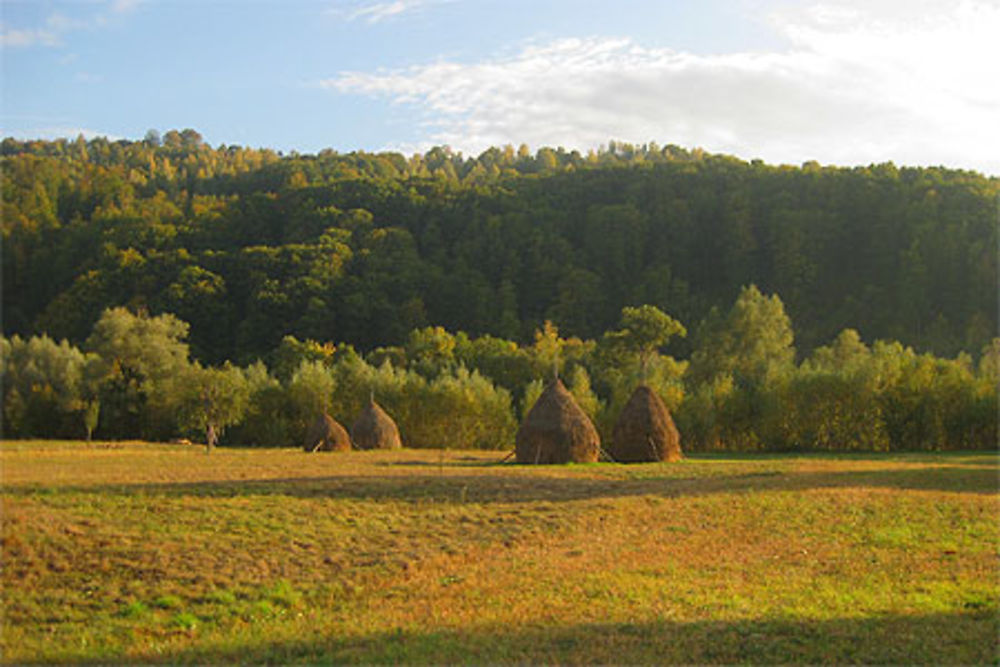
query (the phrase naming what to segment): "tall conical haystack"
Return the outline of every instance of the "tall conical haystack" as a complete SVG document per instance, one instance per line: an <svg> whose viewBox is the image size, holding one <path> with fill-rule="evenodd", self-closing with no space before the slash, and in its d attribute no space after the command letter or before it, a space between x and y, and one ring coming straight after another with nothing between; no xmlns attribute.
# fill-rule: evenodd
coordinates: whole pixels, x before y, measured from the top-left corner
<svg viewBox="0 0 1000 667"><path fill-rule="evenodd" d="M351 437L355 447L359 449L402 449L402 444L398 428L389 416L372 398L351 427Z"/></svg>
<svg viewBox="0 0 1000 667"><path fill-rule="evenodd" d="M609 449L609 454L614 461L624 462L679 461L682 457L680 442L680 436L668 409L659 396L647 386L643 385L636 389L624 407L613 429L613 441Z"/></svg>
<svg viewBox="0 0 1000 667"><path fill-rule="evenodd" d="M598 433L592 422L560 380L555 378L545 389L527 415L516 435L516 459L518 463L536 464L551 464L573 462L595 462L599 459L600 441Z"/></svg>
<svg viewBox="0 0 1000 667"><path fill-rule="evenodd" d="M321 451L349 451L351 447L351 440L345 428L329 415L324 413L318 416L309 428L304 441L304 450L308 452Z"/></svg>

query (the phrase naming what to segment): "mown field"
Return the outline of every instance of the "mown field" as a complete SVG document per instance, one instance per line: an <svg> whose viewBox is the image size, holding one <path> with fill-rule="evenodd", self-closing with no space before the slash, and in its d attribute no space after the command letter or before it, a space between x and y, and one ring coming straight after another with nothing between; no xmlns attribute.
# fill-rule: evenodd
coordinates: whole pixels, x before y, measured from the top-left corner
<svg viewBox="0 0 1000 667"><path fill-rule="evenodd" d="M498 453L420 451L307 454L290 450L218 450L209 456L201 448L144 443L3 442L0 446L2 473L2 649L4 663L48 662L517 663L731 663L735 662L996 663L1000 657L1000 511L997 454L691 457L680 464L543 466L500 465Z"/></svg>

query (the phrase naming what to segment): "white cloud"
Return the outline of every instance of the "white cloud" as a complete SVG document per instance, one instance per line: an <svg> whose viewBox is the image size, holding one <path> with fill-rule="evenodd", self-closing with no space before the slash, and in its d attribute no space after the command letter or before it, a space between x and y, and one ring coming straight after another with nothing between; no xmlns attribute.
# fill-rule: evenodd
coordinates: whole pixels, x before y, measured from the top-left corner
<svg viewBox="0 0 1000 667"><path fill-rule="evenodd" d="M352 3L352 7L336 7L331 10L332 14L343 17L349 21L362 20L370 24L375 24L401 15L405 13L412 13L432 5L443 4L454 0L395 0L387 2L374 2Z"/></svg>
<svg viewBox="0 0 1000 667"><path fill-rule="evenodd" d="M72 17L58 11L54 11L48 14L43 27L33 28L9 28L0 25L0 46L11 48L22 48L38 46L53 47L63 46L63 36L76 31L97 29L105 27L110 23L109 12L111 16L120 16L131 12L146 0L112 0L101 6L101 10L83 17Z"/></svg>
<svg viewBox="0 0 1000 667"><path fill-rule="evenodd" d="M57 34L51 30L43 29L13 29L2 27L0 30L0 46L10 48L16 48L29 47L38 45L47 46L55 46L59 44L59 40Z"/></svg>
<svg viewBox="0 0 1000 667"><path fill-rule="evenodd" d="M104 79L103 75L88 73L90 72L78 72L73 79L78 83L85 84L95 84L102 83Z"/></svg>
<svg viewBox="0 0 1000 667"><path fill-rule="evenodd" d="M398 0L390 3L378 3L362 7L357 10L351 15L350 19L364 19L371 23L376 23L389 17L401 14L411 7L413 3L408 4L402 0Z"/></svg>
<svg viewBox="0 0 1000 667"><path fill-rule="evenodd" d="M112 0L110 7L110 10L114 13L118 14L125 13L132 11L141 4L142 4L147 0Z"/></svg>
<svg viewBox="0 0 1000 667"><path fill-rule="evenodd" d="M785 50L703 56L661 48L647 48L628 39L571 39L527 47L514 56L469 63L444 61L402 69L343 73L322 83L339 93L382 97L420 110L426 131L418 140L428 145L442 142L473 155L489 146L509 143L587 148L615 139L637 142L673 143L773 161L797 163L812 159L827 163L852 164L891 160L903 164L943 164L1000 173L1000 4L994 2L927 0L872 0L868 2L833 0L773 14L772 24L790 44Z"/></svg>

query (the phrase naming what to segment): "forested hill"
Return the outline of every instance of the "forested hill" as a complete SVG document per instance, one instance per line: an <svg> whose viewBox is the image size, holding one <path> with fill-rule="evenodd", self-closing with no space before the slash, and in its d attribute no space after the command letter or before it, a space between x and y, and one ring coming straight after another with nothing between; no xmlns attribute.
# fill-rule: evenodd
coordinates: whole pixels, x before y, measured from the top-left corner
<svg viewBox="0 0 1000 667"><path fill-rule="evenodd" d="M548 318L565 334L594 338L617 323L623 305L654 304L694 328L714 305L726 309L746 283L780 296L795 326L798 350L805 353L852 326L866 339L890 338L942 355L978 351L997 334L997 208L1000 180L969 172L933 168L774 166L669 146L613 144L597 153L495 148L470 159L441 148L410 158L392 153L282 155L273 151L206 145L196 131L184 130L138 141L2 141L3 323L5 335L43 332L81 342L105 308L115 305L173 314L190 323L192 351L204 361L248 360L273 350L287 333L302 339L350 342L363 349L401 342L413 328L429 325L525 341Z"/></svg>

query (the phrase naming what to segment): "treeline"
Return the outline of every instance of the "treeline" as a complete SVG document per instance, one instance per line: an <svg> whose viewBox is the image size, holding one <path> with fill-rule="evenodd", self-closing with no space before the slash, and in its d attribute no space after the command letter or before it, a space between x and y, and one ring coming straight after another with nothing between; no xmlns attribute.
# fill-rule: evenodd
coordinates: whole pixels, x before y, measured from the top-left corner
<svg viewBox="0 0 1000 667"><path fill-rule="evenodd" d="M594 341L615 326L623 306L650 304L694 324L732 303L744 284L780 294L796 324L800 361L847 327L857 328L865 340L890 340L944 357L979 352L997 333L997 202L1000 180L970 172L934 168L775 166L670 146L616 144L588 154L558 149L494 148L471 158L440 148L411 157L390 153L292 155L234 146L209 147L194 130L149 133L144 141L17 141L7 138L0 145L4 334L24 338L43 333L81 346L106 308L121 306L154 314L172 313L188 323L192 357L209 366L231 360L244 366L271 353L289 334L299 340L344 340L366 354L378 347L404 344L411 332L436 324L476 339L488 335L524 344L549 320L564 334ZM694 352L692 340L674 341L674 353L687 358Z"/></svg>
<svg viewBox="0 0 1000 667"><path fill-rule="evenodd" d="M991 341L976 364L967 353L947 360L886 340L868 346L850 328L797 363L791 323L779 298L745 287L728 312L714 310L690 338L691 359L681 361L665 353L688 333L682 323L653 306L623 308L617 327L592 340L563 336L547 321L526 345L487 335L475 337L433 326L410 331L401 345L379 347L363 355L350 345L285 337L266 357L246 366L205 366L191 359L185 339L189 326L172 315L147 316L119 308L105 310L81 347L44 336L1 339L4 437L201 438L209 428L224 434L221 442L240 445L300 446L309 423L322 411L349 425L372 393L397 421L407 447L511 448L518 423L556 372L561 376L608 443L614 422L632 391L641 382L653 387L674 413L686 451L873 451L987 449L996 448L1000 338Z"/></svg>

